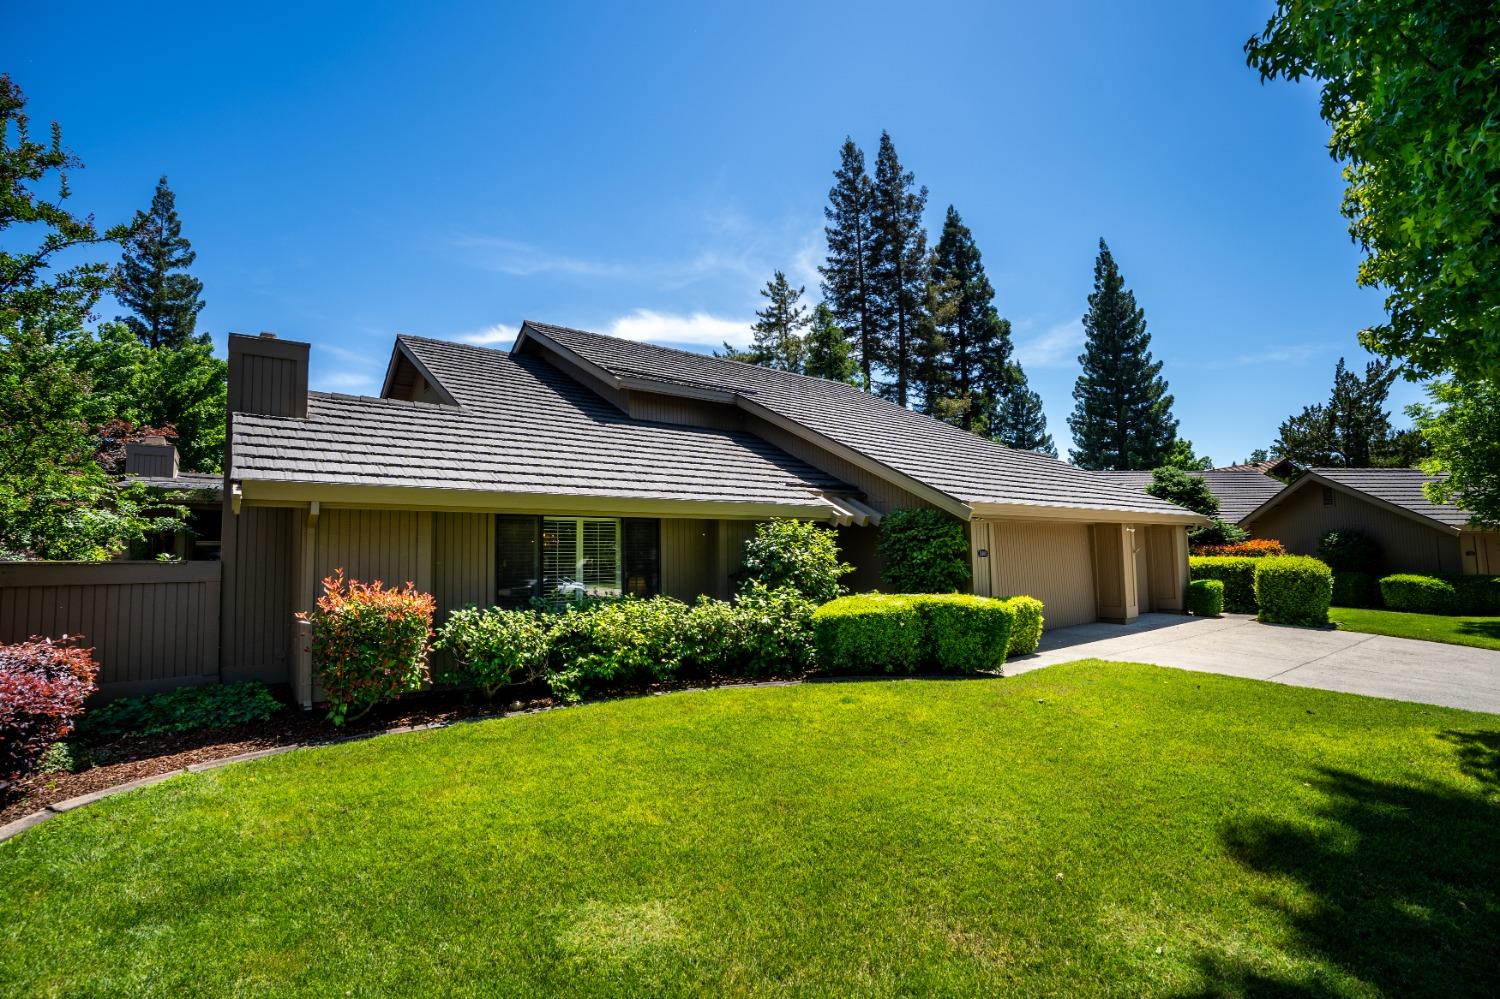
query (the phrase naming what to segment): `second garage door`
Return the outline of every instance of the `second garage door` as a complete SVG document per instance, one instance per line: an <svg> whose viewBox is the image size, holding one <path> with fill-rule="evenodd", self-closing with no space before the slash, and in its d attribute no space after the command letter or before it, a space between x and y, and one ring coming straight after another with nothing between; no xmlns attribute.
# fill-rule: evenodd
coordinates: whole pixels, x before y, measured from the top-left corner
<svg viewBox="0 0 1500 999"><path fill-rule="evenodd" d="M1044 601L1045 626L1049 629L1092 622L1097 619L1089 526L1078 524L976 519L970 523L975 554L982 550L988 553L986 558L975 558L982 578L976 579L976 591L982 593L997 596L1027 594Z"/></svg>

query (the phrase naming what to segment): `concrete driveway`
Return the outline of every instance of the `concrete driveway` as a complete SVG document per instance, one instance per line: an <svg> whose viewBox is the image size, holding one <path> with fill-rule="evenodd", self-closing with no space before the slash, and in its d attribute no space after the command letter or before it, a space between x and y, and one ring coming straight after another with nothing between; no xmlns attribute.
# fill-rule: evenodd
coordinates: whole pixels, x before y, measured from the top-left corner
<svg viewBox="0 0 1500 999"><path fill-rule="evenodd" d="M1146 613L1130 625L1092 624L1046 632L1036 654L1006 663L1005 672L1012 675L1080 658L1097 658L1144 663L1272 681L1285 684L1500 713L1500 652L1429 642L1340 631L1261 624L1248 615L1233 615L1212 619Z"/></svg>

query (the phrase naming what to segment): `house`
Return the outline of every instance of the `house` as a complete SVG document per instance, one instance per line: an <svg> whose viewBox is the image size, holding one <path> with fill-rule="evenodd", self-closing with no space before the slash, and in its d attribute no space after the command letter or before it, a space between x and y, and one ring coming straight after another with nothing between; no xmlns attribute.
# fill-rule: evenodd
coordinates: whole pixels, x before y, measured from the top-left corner
<svg viewBox="0 0 1500 999"><path fill-rule="evenodd" d="M1291 553L1316 555L1321 535L1332 529L1363 531L1382 544L1387 571L1500 574L1500 532L1471 526L1469 514L1456 505L1433 503L1422 488L1434 478L1415 468L1308 468L1296 481L1268 498L1242 518L1241 523L1253 536L1280 540Z"/></svg>
<svg viewBox="0 0 1500 999"><path fill-rule="evenodd" d="M222 500L222 475L180 470L176 446L163 437L147 437L126 444L124 481L138 483L154 494L160 494L187 511L182 530L148 538L144 545L132 547L129 557L139 559L152 559L165 556L184 561L218 560L220 547Z"/></svg>
<svg viewBox="0 0 1500 999"><path fill-rule="evenodd" d="M312 696L306 640L293 632L293 613L314 603L317 581L340 567L353 577L413 583L434 594L440 618L453 608L573 594L731 595L745 540L760 520L793 516L835 527L856 588L878 586L877 525L890 510L933 506L967 524L976 593L1031 593L1046 602L1048 626L1133 618L1144 609L1182 611L1187 574L1186 528L1204 519L1116 481L1034 453L1011 450L845 385L562 327L526 322L509 352L408 336L397 336L379 398L308 392L309 345L268 336L230 336L229 425L224 492L221 669L223 680L292 681L300 699Z"/></svg>
<svg viewBox="0 0 1500 999"><path fill-rule="evenodd" d="M1232 523L1237 523L1269 499L1285 488L1285 483L1269 474L1270 462L1264 470L1258 463L1190 473L1193 477L1203 479L1220 504L1219 518ZM1097 473L1144 492L1153 479L1152 471L1105 471Z"/></svg>

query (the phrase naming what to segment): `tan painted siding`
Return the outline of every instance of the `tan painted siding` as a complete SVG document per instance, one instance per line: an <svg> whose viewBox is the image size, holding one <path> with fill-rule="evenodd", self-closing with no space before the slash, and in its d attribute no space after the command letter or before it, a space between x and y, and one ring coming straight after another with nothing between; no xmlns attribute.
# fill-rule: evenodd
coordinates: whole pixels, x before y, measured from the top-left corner
<svg viewBox="0 0 1500 999"><path fill-rule="evenodd" d="M1387 571L1436 572L1462 572L1459 541L1456 537L1338 490L1333 490L1333 505L1324 505L1322 486L1311 482L1246 527L1254 537L1280 540L1294 554L1316 555L1320 537L1330 529L1352 529L1366 532L1381 542Z"/></svg>
<svg viewBox="0 0 1500 999"><path fill-rule="evenodd" d="M987 580L976 580L978 591L988 582L988 595L1003 596L1026 594L1044 601L1045 626L1049 629L1091 622L1096 619L1092 558L1088 525L1002 520L977 520L972 523L974 547L987 549L989 556L976 562L988 564Z"/></svg>
<svg viewBox="0 0 1500 999"><path fill-rule="evenodd" d="M57 563L0 563L0 643L18 642L33 636L56 638L79 635L100 664L99 685L104 696L120 696L219 679L220 564L215 562L165 563L123 561L97 564Z"/></svg>
<svg viewBox="0 0 1500 999"><path fill-rule="evenodd" d="M718 521L691 519L662 519L661 524L661 585L663 594L690 602L701 594L715 592L715 556L718 545Z"/></svg>
<svg viewBox="0 0 1500 999"><path fill-rule="evenodd" d="M495 571L495 517L488 514L434 513L432 586L437 605L437 622L445 621L449 611L468 605L488 606L494 603Z"/></svg>
<svg viewBox="0 0 1500 999"><path fill-rule="evenodd" d="M1091 548L1095 573L1092 581L1098 617L1108 620L1125 621L1134 616L1133 611L1139 607L1134 595L1135 576L1128 544L1128 537L1122 524L1095 524L1090 527Z"/></svg>
<svg viewBox="0 0 1500 999"><path fill-rule="evenodd" d="M257 680L280 684L289 680L294 630L298 525L305 514L294 509L245 506L237 516L226 515L226 529L234 532L225 566L223 628L223 673L225 681Z"/></svg>
<svg viewBox="0 0 1500 999"><path fill-rule="evenodd" d="M1149 598L1150 610L1157 612L1182 612L1185 608L1185 593L1187 578L1187 544L1185 527L1163 526L1152 526L1145 529L1149 584L1142 592L1142 611L1147 610L1146 604Z"/></svg>
<svg viewBox="0 0 1500 999"><path fill-rule="evenodd" d="M767 421L747 415L745 425L747 429L792 455L837 478L862 492L867 504L882 512L898 509L925 508L933 505L924 499Z"/></svg>
<svg viewBox="0 0 1500 999"><path fill-rule="evenodd" d="M742 430L744 425L743 413L731 405L703 400L636 391L627 392L629 413L633 418L684 425L729 430Z"/></svg>
<svg viewBox="0 0 1500 999"><path fill-rule="evenodd" d="M314 563L316 578L321 579L342 568L347 578L370 582L378 579L399 587L410 580L420 590L430 591L432 562L432 513L396 510L332 509L322 511L317 527L317 551Z"/></svg>
<svg viewBox="0 0 1500 999"><path fill-rule="evenodd" d="M1128 537L1133 552L1135 572L1135 589L1138 611L1142 613L1150 612L1153 608L1151 589L1149 540L1148 529L1143 525L1133 525L1132 532Z"/></svg>
<svg viewBox="0 0 1500 999"><path fill-rule="evenodd" d="M1460 553L1464 572L1474 574L1500 575L1500 531L1465 531L1460 534Z"/></svg>

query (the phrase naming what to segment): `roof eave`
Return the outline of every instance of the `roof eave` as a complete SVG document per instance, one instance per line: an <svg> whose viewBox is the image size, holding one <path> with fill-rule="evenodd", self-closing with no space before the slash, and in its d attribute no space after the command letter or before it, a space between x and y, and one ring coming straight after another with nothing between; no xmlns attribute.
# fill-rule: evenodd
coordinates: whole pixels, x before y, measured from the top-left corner
<svg viewBox="0 0 1500 999"><path fill-rule="evenodd" d="M1244 524L1259 517L1311 483L1315 482L1426 526L1457 537L1465 528L1444 523L1321 475L1311 470L1304 470L1302 475L1294 482L1270 497L1238 522Z"/></svg>
<svg viewBox="0 0 1500 999"><path fill-rule="evenodd" d="M1191 511L1142 511L1089 506L1034 503L1004 503L973 501L972 508L974 517L1100 523L1149 524L1180 526L1207 526L1213 522L1209 518Z"/></svg>

